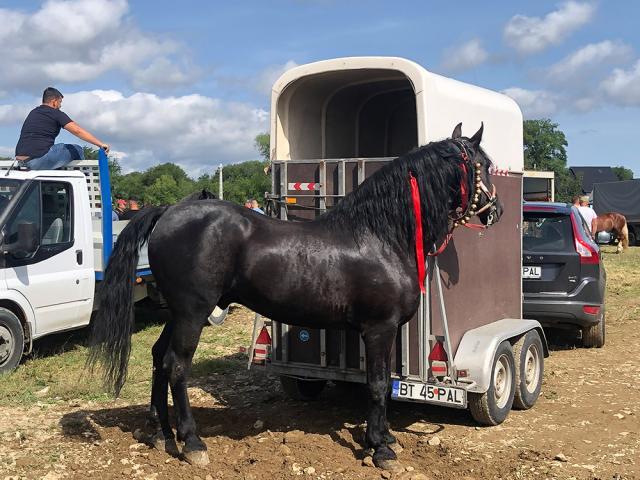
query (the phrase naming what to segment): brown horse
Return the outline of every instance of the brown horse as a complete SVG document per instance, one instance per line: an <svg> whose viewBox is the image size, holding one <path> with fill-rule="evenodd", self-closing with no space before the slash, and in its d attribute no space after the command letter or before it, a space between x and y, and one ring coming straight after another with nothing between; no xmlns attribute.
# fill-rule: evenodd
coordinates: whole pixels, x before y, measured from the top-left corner
<svg viewBox="0 0 640 480"><path fill-rule="evenodd" d="M623 249L627 249L629 245L629 239L626 218L621 214L613 212L610 212L599 215L594 220L595 225L594 228L596 236L598 232L603 231L612 232L617 237L618 241L617 252L620 253Z"/></svg>

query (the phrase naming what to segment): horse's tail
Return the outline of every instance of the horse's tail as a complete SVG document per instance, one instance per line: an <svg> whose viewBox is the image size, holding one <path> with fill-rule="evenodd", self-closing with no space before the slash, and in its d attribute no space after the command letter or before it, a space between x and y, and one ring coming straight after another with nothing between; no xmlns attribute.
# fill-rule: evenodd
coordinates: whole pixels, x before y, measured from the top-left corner
<svg viewBox="0 0 640 480"><path fill-rule="evenodd" d="M623 226L621 231L622 235L622 245L625 250L629 247L629 235L627 223L625 217L623 217Z"/></svg>
<svg viewBox="0 0 640 480"><path fill-rule="evenodd" d="M113 252L110 258L99 292L99 307L92 326L89 355L86 366L93 369L97 363L102 363L104 370L104 382L108 389L118 395L125 381L131 346L131 336L133 332L134 319L133 296L134 278L141 246L148 240L156 223L168 207L151 207L143 210L134 217L119 235Z"/></svg>

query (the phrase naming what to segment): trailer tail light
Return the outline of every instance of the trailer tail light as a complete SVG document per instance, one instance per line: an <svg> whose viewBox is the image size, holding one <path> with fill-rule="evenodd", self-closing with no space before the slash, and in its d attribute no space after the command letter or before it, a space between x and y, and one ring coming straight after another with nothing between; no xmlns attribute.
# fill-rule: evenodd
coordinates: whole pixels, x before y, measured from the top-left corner
<svg viewBox="0 0 640 480"><path fill-rule="evenodd" d="M262 328L255 342L253 354L252 363L258 365L264 365L270 360L271 346L271 338L266 327L262 327Z"/></svg>
<svg viewBox="0 0 640 480"><path fill-rule="evenodd" d="M600 306L583 306L583 312L587 314L594 315L598 315L600 311Z"/></svg>
<svg viewBox="0 0 640 480"><path fill-rule="evenodd" d="M448 359L446 352L443 345L442 345L441 341L436 341L435 345L430 353L428 358L433 376L437 377L440 376L446 376L448 371L447 363Z"/></svg>
<svg viewBox="0 0 640 480"><path fill-rule="evenodd" d="M573 211L571 214L571 221L574 237L576 252L580 255L580 264L599 264L600 259L598 251L594 247L584 240L576 225L578 220L575 217Z"/></svg>

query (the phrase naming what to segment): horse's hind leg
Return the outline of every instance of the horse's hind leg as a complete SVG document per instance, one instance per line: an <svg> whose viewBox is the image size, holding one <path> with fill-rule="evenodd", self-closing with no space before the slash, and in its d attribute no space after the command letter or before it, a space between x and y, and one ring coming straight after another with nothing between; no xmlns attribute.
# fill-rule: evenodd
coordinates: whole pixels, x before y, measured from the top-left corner
<svg viewBox="0 0 640 480"><path fill-rule="evenodd" d="M209 312L205 309L201 315L193 315L177 314L176 310L172 309L174 314L174 324L169 347L163 359L163 368L168 374L176 411L178 440L184 441L183 456L189 463L202 466L209 463L206 444L196 435L196 424L192 414L187 392L187 381L191 368L193 356L197 347L202 329L205 323L205 319Z"/></svg>
<svg viewBox="0 0 640 480"><path fill-rule="evenodd" d="M164 327L160 336L152 348L153 364L152 389L150 409L147 421L147 430L151 433L151 437L144 440L163 452L164 451L174 456L178 456L178 451L173 432L171 428L169 420L167 394L168 396L168 377L163 367L163 360L169 346L173 324L170 320Z"/></svg>
<svg viewBox="0 0 640 480"><path fill-rule="evenodd" d="M383 330L365 331L363 335L366 349L367 369L367 376L370 398L370 403L366 434L365 438L367 446L375 451L373 459L377 467L387 468L397 459L396 455L388 445L396 440L389 432L386 413L390 383L390 362L391 352L397 331L397 326L394 326Z"/></svg>

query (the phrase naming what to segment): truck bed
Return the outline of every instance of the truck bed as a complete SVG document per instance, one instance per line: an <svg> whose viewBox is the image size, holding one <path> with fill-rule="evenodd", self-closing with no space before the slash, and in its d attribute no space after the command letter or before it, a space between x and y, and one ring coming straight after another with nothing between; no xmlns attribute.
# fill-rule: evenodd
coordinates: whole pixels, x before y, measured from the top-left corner
<svg viewBox="0 0 640 480"><path fill-rule="evenodd" d="M97 279L101 279L104 268L103 265L103 241L101 224L101 220L97 219L92 220L93 234L94 262ZM150 270L146 243L141 249L140 256L136 271L137 275L150 274ZM128 223L128 220L122 220L113 222L113 231L114 241Z"/></svg>

